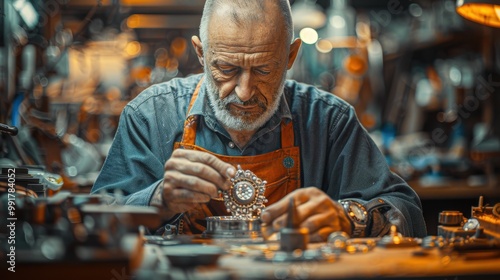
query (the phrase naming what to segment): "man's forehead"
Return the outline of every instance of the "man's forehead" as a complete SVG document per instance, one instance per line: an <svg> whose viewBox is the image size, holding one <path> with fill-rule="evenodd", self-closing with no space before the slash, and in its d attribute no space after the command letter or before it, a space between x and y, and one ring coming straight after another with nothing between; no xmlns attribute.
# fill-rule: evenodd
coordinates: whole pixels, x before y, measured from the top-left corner
<svg viewBox="0 0 500 280"><path fill-rule="evenodd" d="M277 23L283 19L279 6L275 2L277 1L245 1L243 6L241 1L223 1L216 8L211 17L211 22L220 21L227 24L231 23L242 27L247 24L254 23Z"/></svg>

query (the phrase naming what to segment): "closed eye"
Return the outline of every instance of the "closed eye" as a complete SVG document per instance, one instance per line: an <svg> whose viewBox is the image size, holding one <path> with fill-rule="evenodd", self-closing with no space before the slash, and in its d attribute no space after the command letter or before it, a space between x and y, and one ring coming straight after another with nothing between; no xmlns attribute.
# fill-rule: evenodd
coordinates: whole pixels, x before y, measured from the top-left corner
<svg viewBox="0 0 500 280"><path fill-rule="evenodd" d="M266 75L270 74L270 71L266 71L261 69L255 69L256 72L262 75Z"/></svg>
<svg viewBox="0 0 500 280"><path fill-rule="evenodd" d="M232 68L224 69L220 68L220 70L223 74L228 75L236 71L238 69L236 68Z"/></svg>

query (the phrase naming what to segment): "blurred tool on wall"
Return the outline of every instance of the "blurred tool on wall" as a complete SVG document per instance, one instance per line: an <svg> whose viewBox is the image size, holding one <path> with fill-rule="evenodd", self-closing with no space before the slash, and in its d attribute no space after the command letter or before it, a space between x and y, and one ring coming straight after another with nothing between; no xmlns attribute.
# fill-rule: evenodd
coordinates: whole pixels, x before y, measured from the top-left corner
<svg viewBox="0 0 500 280"><path fill-rule="evenodd" d="M62 175L64 179L63 189L86 192L95 180L115 133L121 111L127 102L149 85L200 71L194 54L188 46L189 35L196 32L203 3L185 2L185 6L172 7L165 5L165 12L176 14L176 9L191 10L196 14L184 18L174 15L159 16L137 13L149 9L156 9L153 2L144 4L132 1L60 1L16 0L1 2L2 10L7 11L1 21L2 37L0 48L1 71L0 88L2 88L0 122L17 127L20 132L15 140L4 141L7 136L2 135L1 164L5 167L27 167ZM159 35L168 37L167 40L160 39Z"/></svg>
<svg viewBox="0 0 500 280"><path fill-rule="evenodd" d="M407 179L418 179L421 186L441 186L452 185L460 180L469 186L497 186L500 153L499 136L497 126L493 125L495 118L498 122L498 114L493 108L500 106L498 102L498 85L495 81L498 76L499 65L496 57L500 53L498 47L498 31L493 28L466 22L464 28L469 36L464 35L460 29L441 38L431 47L414 44L406 59L406 69L401 65L395 73L401 77L394 78L389 100L395 100L393 108L385 111L386 120L384 129L391 162L395 170ZM400 137L392 142L395 130L399 132Z"/></svg>
<svg viewBox="0 0 500 280"><path fill-rule="evenodd" d="M327 5L322 1L297 1L297 8L309 11L301 16L297 32L305 43L299 58L299 64L289 76L313 83L353 104L362 123L385 154L393 170L408 180L417 180L421 186L438 186L454 184L459 179L472 186L496 186L500 161L497 126L493 125L499 114L493 109L499 106L496 96L499 64L498 31L491 27L479 25L462 19L456 9L456 1L374 1L372 5L356 1L330 1ZM480 16L490 23L497 18L497 10L490 8L494 13L491 17ZM316 15L322 10L326 17L325 21L315 21ZM475 1L464 1L466 5Z"/></svg>
<svg viewBox="0 0 500 280"><path fill-rule="evenodd" d="M486 172L489 185L493 186L497 184L499 180L495 173L495 169L498 165L500 161L500 126L498 125L500 121L500 114L497 110L500 106L500 40L498 37L500 25L500 1L488 0L477 1L465 0L458 0L456 12L466 19L494 29L486 29L490 36L486 36L483 48L483 55L485 66L484 77L481 81L483 96L476 95L479 98L483 98L488 102L485 102L484 112L480 123L475 126L471 149L471 157L474 162L483 163L486 167Z"/></svg>

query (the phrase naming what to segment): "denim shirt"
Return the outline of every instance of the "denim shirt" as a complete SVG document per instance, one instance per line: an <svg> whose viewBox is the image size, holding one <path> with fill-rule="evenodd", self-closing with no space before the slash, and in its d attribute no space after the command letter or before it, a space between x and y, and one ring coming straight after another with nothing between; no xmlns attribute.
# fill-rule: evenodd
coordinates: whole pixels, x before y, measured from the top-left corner
<svg viewBox="0 0 500 280"><path fill-rule="evenodd" d="M404 236L426 236L426 229L418 196L401 178L391 172L383 156L358 120L352 107L332 94L308 85L288 80L277 111L265 125L256 132L248 144L241 149L232 143L229 134L217 121L209 104L205 86L200 87L199 96L188 115L200 115L197 131L196 145L218 154L233 156L249 156L270 152L281 148L280 121L293 121L295 145L300 147L301 173L301 187L314 186L321 189L334 200L351 199L363 203L371 216L366 233L370 236L381 236L387 234L393 223ZM179 78L149 87L127 104L120 117L119 125L111 148L91 192L120 190L124 195L118 203L134 205L149 205L153 192L164 176L164 165L173 152L174 143L181 140L189 103L202 74Z"/></svg>

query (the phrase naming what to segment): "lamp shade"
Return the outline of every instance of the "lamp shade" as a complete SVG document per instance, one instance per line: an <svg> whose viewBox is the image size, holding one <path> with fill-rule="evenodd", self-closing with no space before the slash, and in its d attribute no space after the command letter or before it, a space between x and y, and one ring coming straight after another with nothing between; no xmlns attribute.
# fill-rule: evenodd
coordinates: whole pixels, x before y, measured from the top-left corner
<svg viewBox="0 0 500 280"><path fill-rule="evenodd" d="M458 14L467 19L481 24L493 27L500 28L500 0L458 0L456 10Z"/></svg>

